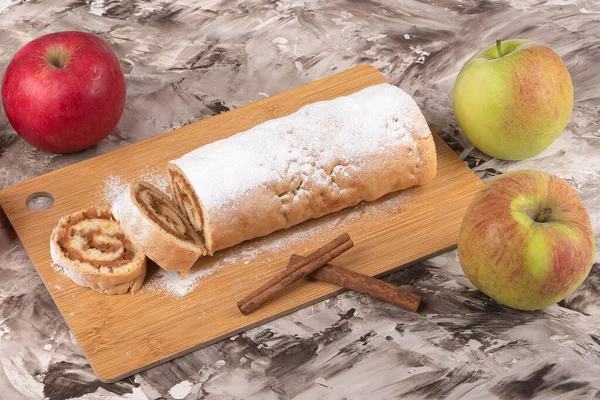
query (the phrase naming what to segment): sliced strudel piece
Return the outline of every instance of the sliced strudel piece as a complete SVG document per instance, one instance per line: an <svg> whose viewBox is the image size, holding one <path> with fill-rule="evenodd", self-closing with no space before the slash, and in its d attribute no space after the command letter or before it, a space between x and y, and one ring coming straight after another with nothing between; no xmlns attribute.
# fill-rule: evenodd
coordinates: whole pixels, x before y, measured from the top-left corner
<svg viewBox="0 0 600 400"><path fill-rule="evenodd" d="M193 265L199 256L207 254L200 237L187 219L179 209L178 205L159 189L148 183L141 181L135 181L129 185L125 191L117 197L112 206L112 212L125 232L139 244L146 255L164 269L179 271L183 277Z"/></svg>
<svg viewBox="0 0 600 400"><path fill-rule="evenodd" d="M66 276L78 285L90 288L104 294L123 294L129 291L133 293L141 287L146 273L146 258L140 247L128 237L114 218L109 209L92 207L61 218L51 235L50 245L52 260L62 268Z"/></svg>

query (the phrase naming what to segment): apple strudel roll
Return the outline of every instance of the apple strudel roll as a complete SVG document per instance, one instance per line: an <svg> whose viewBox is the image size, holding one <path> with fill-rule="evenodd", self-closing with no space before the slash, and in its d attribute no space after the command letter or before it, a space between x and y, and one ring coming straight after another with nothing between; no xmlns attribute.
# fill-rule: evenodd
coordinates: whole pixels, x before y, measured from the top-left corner
<svg viewBox="0 0 600 400"><path fill-rule="evenodd" d="M126 235L111 213L109 209L93 207L62 217L52 233L50 243L51 254L53 261L63 269L65 275L78 285L90 288L98 292L111 295L137 291L143 283L146 273L146 258L139 246Z"/></svg>
<svg viewBox="0 0 600 400"><path fill-rule="evenodd" d="M400 89L388 83L369 87L351 95L307 105L290 115L262 123L246 131L201 147L168 164L171 190L181 209L185 212L195 229L201 233L207 250L210 254L233 245L366 201L375 200L389 193L417 185L423 185L435 178L437 165L434 141L430 130L418 106L410 96Z"/></svg>
<svg viewBox="0 0 600 400"><path fill-rule="evenodd" d="M206 252L200 237L187 219L179 209L178 205L159 189L148 183L141 181L135 181L129 185L123 193L119 195L112 205L112 212L124 231L139 244L146 255L164 269L178 271L183 276L188 272L198 258Z"/></svg>

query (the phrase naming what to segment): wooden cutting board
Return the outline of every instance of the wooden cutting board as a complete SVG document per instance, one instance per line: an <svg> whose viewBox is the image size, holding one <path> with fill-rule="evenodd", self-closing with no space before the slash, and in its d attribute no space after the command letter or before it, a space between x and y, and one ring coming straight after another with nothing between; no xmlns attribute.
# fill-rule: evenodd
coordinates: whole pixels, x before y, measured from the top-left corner
<svg viewBox="0 0 600 400"><path fill-rule="evenodd" d="M199 277L194 285L174 280L170 281L178 290L160 290L173 287L165 285L156 266L151 264L144 288L134 295L106 296L76 285L53 268L49 250L49 238L53 228L61 216L101 202L106 194L106 183L118 175L124 180L136 178L152 171L164 171L167 162L203 145L248 129L266 120L290 114L306 104L350 94L366 87L387 81L374 67L360 66L129 146L0 190L0 202L24 245L46 286L99 378L107 382L115 381L340 293L339 288L320 282L301 282L250 315L243 316L236 307L236 301L284 269L291 252L306 254L345 231L353 238L355 247L335 260L335 264L374 276L380 276L455 246L463 213L482 183L436 134L438 173L433 183L387 196L375 202L364 204L240 245L197 262L191 276ZM38 192L49 193L55 201L52 207L44 211L31 211L26 206L27 197ZM203 268L214 272L201 278ZM181 297L174 296L187 290L192 291Z"/></svg>

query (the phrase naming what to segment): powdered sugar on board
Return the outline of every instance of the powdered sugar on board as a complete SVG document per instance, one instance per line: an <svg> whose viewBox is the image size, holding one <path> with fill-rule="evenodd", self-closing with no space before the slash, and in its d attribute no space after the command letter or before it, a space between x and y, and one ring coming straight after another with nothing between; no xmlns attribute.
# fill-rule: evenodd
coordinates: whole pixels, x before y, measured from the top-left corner
<svg viewBox="0 0 600 400"><path fill-rule="evenodd" d="M131 177L127 177L120 175L114 174L106 177L104 181L99 185L98 190L100 201L103 205L111 206L114 201L127 187L135 178ZM167 191L168 185L167 169L152 169L148 167L142 171L139 178L153 185L171 197Z"/></svg>
<svg viewBox="0 0 600 400"><path fill-rule="evenodd" d="M110 206L119 195L126 189L127 185L127 181L123 180L122 176L116 175L110 175L104 180L100 186L100 195L103 202L106 205Z"/></svg>
<svg viewBox="0 0 600 400"><path fill-rule="evenodd" d="M301 253L308 253L315 250L315 238L324 238L328 237L332 239L336 236L348 230L349 225L362 224L374 219L385 221L389 218L399 214L410 205L411 193L416 187L387 195L375 201L361 203L356 206L295 226L276 232L264 237L240 244L232 248L217 252L213 257L219 263L225 266L235 264L248 264L261 254L269 253L267 263L281 255L288 255L294 252ZM382 226L386 226L388 222L382 222ZM255 278L262 276L260 271Z"/></svg>
<svg viewBox="0 0 600 400"><path fill-rule="evenodd" d="M220 270L223 266L217 262L213 267L195 270L191 270L182 280L178 271L168 271L162 270L143 284L142 290L157 292L162 293L173 299L178 299L183 297L192 292L201 282L205 278Z"/></svg>

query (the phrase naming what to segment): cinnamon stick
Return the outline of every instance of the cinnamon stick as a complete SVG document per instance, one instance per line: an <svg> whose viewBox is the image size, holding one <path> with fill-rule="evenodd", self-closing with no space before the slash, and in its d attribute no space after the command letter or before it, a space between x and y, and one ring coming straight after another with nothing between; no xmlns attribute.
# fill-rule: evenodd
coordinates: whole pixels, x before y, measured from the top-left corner
<svg viewBox="0 0 600 400"><path fill-rule="evenodd" d="M317 250L301 260L293 264L259 288L252 292L237 303L238 307L243 314L248 314L273 297L288 286L313 272L348 250L354 245L347 232Z"/></svg>
<svg viewBox="0 0 600 400"><path fill-rule="evenodd" d="M416 294L381 280L340 267L329 264L327 264L322 267L308 276L309 278L329 283L371 296L413 312L417 311L422 297ZM303 260L302 256L294 254L290 258L290 265Z"/></svg>

